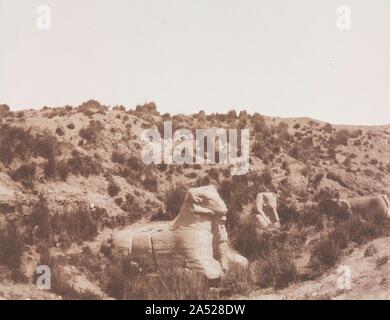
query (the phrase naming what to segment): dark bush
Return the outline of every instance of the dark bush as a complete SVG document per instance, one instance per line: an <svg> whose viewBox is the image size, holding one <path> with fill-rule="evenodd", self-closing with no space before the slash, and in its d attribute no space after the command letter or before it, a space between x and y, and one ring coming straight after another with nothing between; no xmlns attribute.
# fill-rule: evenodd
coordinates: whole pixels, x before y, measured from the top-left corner
<svg viewBox="0 0 390 320"><path fill-rule="evenodd" d="M109 180L108 190L108 194L112 197L114 197L118 195L118 194L121 190L121 189L112 179L110 182Z"/></svg>
<svg viewBox="0 0 390 320"><path fill-rule="evenodd" d="M131 157L128 159L128 163L127 163L129 168L134 171L141 171L143 167L143 165L140 160L136 157Z"/></svg>
<svg viewBox="0 0 390 320"><path fill-rule="evenodd" d="M35 141L34 137L31 135L30 130L25 130L21 128L5 125L0 128L0 161L6 166L11 164L15 157L25 160L31 155L32 151L32 146L34 145Z"/></svg>
<svg viewBox="0 0 390 320"><path fill-rule="evenodd" d="M270 251L260 257L255 261L253 270L254 278L255 283L264 288L273 286L277 289L285 288L291 283L295 282L299 280L299 273L296 265L294 260L289 253L281 251Z"/></svg>
<svg viewBox="0 0 390 320"><path fill-rule="evenodd" d="M100 211L92 212L89 208L87 204L82 203L75 205L61 213L57 213L52 216L52 227L56 234L67 234L71 240L76 242L89 241L93 240L97 234L102 218L101 216L102 212Z"/></svg>
<svg viewBox="0 0 390 320"><path fill-rule="evenodd" d="M327 269L333 266L338 260L341 254L342 250L339 243L334 239L328 236L323 236L315 246L312 253L311 258L311 262L315 269L320 270L323 268Z"/></svg>
<svg viewBox="0 0 390 320"><path fill-rule="evenodd" d="M104 128L103 124L101 122L97 121L91 120L87 128L81 128L79 132L79 136L84 139L90 144L95 145L99 143L100 141L101 132Z"/></svg>
<svg viewBox="0 0 390 320"><path fill-rule="evenodd" d="M148 176L148 174L142 182L143 186L149 191L152 192L156 192L157 190L157 178L154 176Z"/></svg>
<svg viewBox="0 0 390 320"><path fill-rule="evenodd" d="M29 217L29 224L34 231L34 237L37 237L40 242L44 241L50 245L53 240L53 232L51 222L51 217L50 212L48 208L47 203L43 195L40 195L38 203L34 206L30 216ZM38 228L34 230L35 226Z"/></svg>
<svg viewBox="0 0 390 320"><path fill-rule="evenodd" d="M70 169L67 161L61 161L58 163L56 163L56 168L55 166L56 171L56 175L63 181L67 181L66 180L70 173Z"/></svg>
<svg viewBox="0 0 390 320"><path fill-rule="evenodd" d="M85 177L89 177L91 175L99 175L103 170L101 164L95 159L88 155L83 155L76 151L72 151L72 157L67 161L67 165L69 172L75 175L81 175ZM65 175L65 169L64 172Z"/></svg>
<svg viewBox="0 0 390 320"><path fill-rule="evenodd" d="M25 164L21 165L18 169L13 172L12 177L15 181L20 181L24 186L29 188L33 187L33 185L36 173L36 167L35 163L31 163L29 164Z"/></svg>
<svg viewBox="0 0 390 320"><path fill-rule="evenodd" d="M44 173L46 177L51 178L55 177L57 172L57 163L55 157L52 157L45 163L44 168Z"/></svg>
<svg viewBox="0 0 390 320"><path fill-rule="evenodd" d="M58 127L56 130L56 134L60 136L63 136L65 133L62 127Z"/></svg>
<svg viewBox="0 0 390 320"><path fill-rule="evenodd" d="M336 146L341 145L348 146L349 136L350 134L348 130L340 130L338 131L337 131L335 136L334 139L334 145Z"/></svg>
<svg viewBox="0 0 390 320"><path fill-rule="evenodd" d="M8 225L6 230L0 230L0 264L4 265L12 269L18 269L20 264L24 248L24 236L19 226L15 223L10 223L12 224Z"/></svg>
<svg viewBox="0 0 390 320"><path fill-rule="evenodd" d="M180 210L185 198L188 189L185 185L181 184L171 186L165 193L166 211L167 209L166 214L169 218L169 220L173 220L179 214Z"/></svg>
<svg viewBox="0 0 390 320"><path fill-rule="evenodd" d="M298 210L294 204L290 204L283 202L278 202L278 206L277 211L282 225L285 225L298 222L300 217L300 212L299 214Z"/></svg>
<svg viewBox="0 0 390 320"><path fill-rule="evenodd" d="M126 154L118 152L119 151L114 151L111 158L113 162L123 165L126 163L127 158Z"/></svg>
<svg viewBox="0 0 390 320"><path fill-rule="evenodd" d="M48 134L43 134L45 135L39 135L35 140L35 142L32 148L33 148L33 152L37 155L42 157L46 159L49 159L55 157L56 153L57 145L57 138Z"/></svg>

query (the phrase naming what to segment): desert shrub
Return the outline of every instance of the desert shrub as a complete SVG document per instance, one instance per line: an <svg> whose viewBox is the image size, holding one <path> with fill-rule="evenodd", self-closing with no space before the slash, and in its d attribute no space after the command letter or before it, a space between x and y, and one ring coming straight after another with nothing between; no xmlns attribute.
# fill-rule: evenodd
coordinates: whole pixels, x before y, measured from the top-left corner
<svg viewBox="0 0 390 320"><path fill-rule="evenodd" d="M31 149L34 144L34 137L31 135L30 130L25 130L21 128L5 125L0 128L0 161L6 166L12 163L12 162L16 156L22 160L26 160L31 153Z"/></svg>
<svg viewBox="0 0 390 320"><path fill-rule="evenodd" d="M333 266L338 260L341 254L342 250L337 240L329 236L323 236L316 244L312 252L310 260L312 267L316 270L321 270L324 268L326 270Z"/></svg>
<svg viewBox="0 0 390 320"><path fill-rule="evenodd" d="M249 268L238 264L230 264L228 270L223 278L220 286L223 290L225 295L229 295L236 294L245 295L249 294L252 290L254 286Z"/></svg>
<svg viewBox="0 0 390 320"><path fill-rule="evenodd" d="M69 275L65 272L63 267L60 262L56 259L50 259L53 261L50 266L51 268L51 289L56 293L60 295L67 300L98 300L102 298L89 290L85 290L82 292L77 291L69 282Z"/></svg>
<svg viewBox="0 0 390 320"><path fill-rule="evenodd" d="M126 163L127 158L126 154L118 152L119 151L114 151L112 154L111 158L113 162L123 165Z"/></svg>
<svg viewBox="0 0 390 320"><path fill-rule="evenodd" d="M364 169L363 172L366 176L371 178L375 176L375 172L373 170L369 169Z"/></svg>
<svg viewBox="0 0 390 320"><path fill-rule="evenodd" d="M127 164L130 169L134 171L141 171L143 167L143 165L141 161L136 157L130 157L128 160Z"/></svg>
<svg viewBox="0 0 390 320"><path fill-rule="evenodd" d="M387 255L381 257L376 260L376 268L378 269L384 265L389 261L390 257Z"/></svg>
<svg viewBox="0 0 390 320"><path fill-rule="evenodd" d="M298 129L302 126L298 123L297 123L292 127L296 130Z"/></svg>
<svg viewBox="0 0 390 320"><path fill-rule="evenodd" d="M147 175L142 182L142 184L148 191L152 192L156 192L157 190L157 177L153 176L151 176Z"/></svg>
<svg viewBox="0 0 390 320"><path fill-rule="evenodd" d="M12 178L16 181L20 181L25 187L32 188L36 173L36 167L35 163L31 163L29 164L24 164L22 165L12 173Z"/></svg>
<svg viewBox="0 0 390 320"><path fill-rule="evenodd" d="M243 209L244 204L248 203L250 195L247 189L247 183L246 176L235 176L228 180L225 180L221 183L218 191L222 198L225 202L228 208L226 226L229 232L233 230L237 225L238 227L240 213Z"/></svg>
<svg viewBox="0 0 390 320"><path fill-rule="evenodd" d="M377 165L379 161L376 159L371 159L370 162L371 165Z"/></svg>
<svg viewBox="0 0 390 320"><path fill-rule="evenodd" d="M119 170L118 174L124 178L127 178L132 177L133 172L128 168L126 167L122 168L119 168Z"/></svg>
<svg viewBox="0 0 390 320"><path fill-rule="evenodd" d="M317 244L313 248L310 260L313 269L320 274L330 268L338 261L343 249L347 248L348 244L352 242L361 245L373 239L387 235L390 229L388 223L386 223L384 219L379 221L375 220L366 221L357 216L351 216L345 221L338 224L329 232L321 237Z"/></svg>
<svg viewBox="0 0 390 320"><path fill-rule="evenodd" d="M290 140L290 135L288 131L289 129L289 125L285 122L280 122L276 127L275 129L275 133L278 135L279 139L287 141Z"/></svg>
<svg viewBox="0 0 390 320"><path fill-rule="evenodd" d="M90 156L88 155L83 155L81 154L77 151L73 151L72 154L71 158L67 160L67 166L69 170L69 173L71 173L75 175L81 175L85 177L89 177L91 175L98 175L102 172L102 168L101 164Z"/></svg>
<svg viewBox="0 0 390 320"><path fill-rule="evenodd" d="M70 169L68 165L67 161L61 161L57 163L56 162L55 169L56 174L62 181L66 181L66 180L70 173Z"/></svg>
<svg viewBox="0 0 390 320"><path fill-rule="evenodd" d="M297 141L293 144L291 149L289 151L289 155L294 158L300 161L305 162L312 158L313 154L313 146L309 141L311 140L306 140L306 138L302 140L304 141Z"/></svg>
<svg viewBox="0 0 390 320"><path fill-rule="evenodd" d="M219 181L219 171L215 168L211 168L208 173L209 176L216 181Z"/></svg>
<svg viewBox="0 0 390 320"><path fill-rule="evenodd" d="M98 101L94 100L90 100L83 103L78 107L78 111L83 113L88 116L92 116L95 113L100 113L104 114L107 109L107 107L99 103Z"/></svg>
<svg viewBox="0 0 390 320"><path fill-rule="evenodd" d="M68 129L73 130L75 129L75 127L74 123L69 123L67 126Z"/></svg>
<svg viewBox="0 0 390 320"><path fill-rule="evenodd" d="M25 241L24 240L24 235L21 230L17 223L12 223L7 226L5 230L0 230L0 264L4 265L12 269L18 269L20 264L24 248Z"/></svg>
<svg viewBox="0 0 390 320"><path fill-rule="evenodd" d="M108 188L108 194L112 197L114 197L118 195L118 194L121 190L121 189L112 179L109 181Z"/></svg>
<svg viewBox="0 0 390 320"><path fill-rule="evenodd" d="M116 105L118 106L114 106L113 109L115 111L119 111L126 112L126 108L122 105Z"/></svg>
<svg viewBox="0 0 390 320"><path fill-rule="evenodd" d="M277 211L282 225L287 225L293 223L295 223L299 221L300 214L298 210L294 204L286 203L287 202L278 201L278 206Z"/></svg>
<svg viewBox="0 0 390 320"><path fill-rule="evenodd" d="M29 217L29 224L34 232L34 237L38 238L33 240L39 240L39 243L43 241L51 245L53 238L53 231L51 223L51 217L50 212L48 208L47 203L43 195L40 195L38 203L34 206L31 213Z"/></svg>
<svg viewBox="0 0 390 320"><path fill-rule="evenodd" d="M372 244L371 244L365 249L364 256L365 257L370 257L374 255L378 252L377 248Z"/></svg>
<svg viewBox="0 0 390 320"><path fill-rule="evenodd" d="M123 199L119 197L116 197L114 201L116 205L120 207L122 205L123 201Z"/></svg>
<svg viewBox="0 0 390 320"><path fill-rule="evenodd" d="M172 268L168 270L164 269L154 274L149 274L143 272L126 257L118 258L110 264L106 273L107 278L103 280L105 291L115 298L125 300L154 299L158 300L162 299L166 300L197 299L205 299L210 298L210 292L208 282L202 274L182 269Z"/></svg>
<svg viewBox="0 0 390 320"><path fill-rule="evenodd" d="M323 127L323 129L325 132L330 134L331 132L332 134L333 129L332 125L328 123Z"/></svg>
<svg viewBox="0 0 390 320"><path fill-rule="evenodd" d="M6 104L0 104L0 116L6 116L10 111L10 107Z"/></svg>
<svg viewBox="0 0 390 320"><path fill-rule="evenodd" d="M160 270L159 275L159 283L161 287L161 291L159 289L160 297L164 297L164 299L177 300L197 300L210 299L211 295L210 291L209 284L206 277L201 273L184 269L178 268L174 268L172 269L166 269Z"/></svg>
<svg viewBox="0 0 390 320"><path fill-rule="evenodd" d="M58 127L56 130L56 134L60 136L63 136L65 133L62 127Z"/></svg>
<svg viewBox="0 0 390 320"><path fill-rule="evenodd" d="M52 216L52 227L56 234L67 234L72 242L76 242L89 241L94 239L97 234L100 225L102 220L101 211L93 212L89 209L88 204L80 203L69 208L61 212L57 213Z"/></svg>
<svg viewBox="0 0 390 320"><path fill-rule="evenodd" d="M268 179L265 179L263 174L261 175L255 173L250 175L242 175L230 177L227 179L221 182L218 191L228 208L226 225L229 232L233 231L238 224L240 219L240 214L242 213L244 206L252 202L256 197L259 192L264 192L274 186L265 184ZM249 187L250 183L253 187ZM227 170L224 174L229 172Z"/></svg>
<svg viewBox="0 0 390 320"><path fill-rule="evenodd" d="M269 230L271 231L263 230L259 230L250 219L245 219L241 221L233 231L231 235L231 241L234 248L247 258L252 260L265 255L272 251L277 251L290 249L293 250L301 245L305 238L304 233L300 232L296 234L287 231Z"/></svg>
<svg viewBox="0 0 390 320"><path fill-rule="evenodd" d="M143 209L133 196L128 192L123 200L121 197L121 202L116 204L126 213L123 215L119 215L105 222L105 225L114 228L119 226L128 225L133 223L143 218L143 213L144 213Z"/></svg>
<svg viewBox="0 0 390 320"><path fill-rule="evenodd" d="M141 114L144 113L148 114L148 115L152 114L156 115L160 114L157 111L157 107L155 103L153 102L149 102L142 105L138 105L136 108L136 112Z"/></svg>
<svg viewBox="0 0 390 320"><path fill-rule="evenodd" d="M286 252L282 251L271 251L259 257L259 259L254 262L253 274L255 283L264 288L269 287L275 287L276 289L280 289L286 287L291 283L295 282L299 280L299 273L296 265L294 260L291 255Z"/></svg>
<svg viewBox="0 0 390 320"><path fill-rule="evenodd" d="M290 170L289 162L286 160L285 159L282 163L282 169L284 169L289 175L291 172L291 168Z"/></svg>
<svg viewBox="0 0 390 320"><path fill-rule="evenodd" d="M52 136L48 134L43 134L45 135L40 135L36 137L35 142L34 140L33 150L35 154L42 157L46 159L49 159L56 156L57 141L56 137Z"/></svg>
<svg viewBox="0 0 390 320"><path fill-rule="evenodd" d="M56 173L57 169L56 171L57 163L55 157L51 157L51 158L47 160L47 161L44 165L44 173L46 177L51 178L55 177Z"/></svg>
<svg viewBox="0 0 390 320"><path fill-rule="evenodd" d="M207 174L206 176L200 177L197 179L194 185L194 187L199 187L209 185L211 184L211 179Z"/></svg>
<svg viewBox="0 0 390 320"><path fill-rule="evenodd" d="M178 214L179 214L180 210L185 198L188 188L184 185L180 183L172 186L167 190L165 194L166 210L166 214L169 218L169 220L175 219Z"/></svg>
<svg viewBox="0 0 390 320"><path fill-rule="evenodd" d="M237 120L238 116L236 111L235 110L231 110L227 113L226 118L226 119L228 123L232 123L233 121Z"/></svg>
<svg viewBox="0 0 390 320"><path fill-rule="evenodd" d="M337 152L335 148L333 146L329 146L328 150L327 151L327 155L330 160L336 160L336 156Z"/></svg>
<svg viewBox="0 0 390 320"><path fill-rule="evenodd" d="M301 226L308 227L313 226L318 230L322 230L324 227L324 219L322 215L320 214L318 209L316 206L306 205L303 209L301 215L300 213L299 221L299 225Z"/></svg>
<svg viewBox="0 0 390 320"><path fill-rule="evenodd" d="M198 176L196 172L191 172L185 175L187 178L194 179L198 177L196 176Z"/></svg>
<svg viewBox="0 0 390 320"><path fill-rule="evenodd" d="M20 119L24 118L25 115L23 111L20 111L15 115Z"/></svg>
<svg viewBox="0 0 390 320"><path fill-rule="evenodd" d="M263 117L259 115L257 116L254 115L254 119L252 120L254 123L254 129L256 133L260 133L269 130L267 126Z"/></svg>
<svg viewBox="0 0 390 320"><path fill-rule="evenodd" d="M158 170L161 172L166 172L168 169L168 165L164 163L157 165Z"/></svg>
<svg viewBox="0 0 390 320"><path fill-rule="evenodd" d="M265 170L262 172L261 177L263 181L264 185L268 186L272 188L273 188L273 178L272 171L270 166L267 166Z"/></svg>
<svg viewBox="0 0 390 320"><path fill-rule="evenodd" d="M79 134L80 137L84 139L90 144L95 145L99 143L100 139L101 132L104 128L103 124L101 122L97 121L91 120L88 126L88 127L80 129Z"/></svg>
<svg viewBox="0 0 390 320"><path fill-rule="evenodd" d="M334 139L334 145L336 146L341 145L348 146L348 143L350 134L348 130L340 130L338 131L337 131L335 136Z"/></svg>
<svg viewBox="0 0 390 320"><path fill-rule="evenodd" d="M253 154L267 163L269 162L270 155L269 157L269 152L266 147L264 143L258 142L257 142L253 145L252 150Z"/></svg>

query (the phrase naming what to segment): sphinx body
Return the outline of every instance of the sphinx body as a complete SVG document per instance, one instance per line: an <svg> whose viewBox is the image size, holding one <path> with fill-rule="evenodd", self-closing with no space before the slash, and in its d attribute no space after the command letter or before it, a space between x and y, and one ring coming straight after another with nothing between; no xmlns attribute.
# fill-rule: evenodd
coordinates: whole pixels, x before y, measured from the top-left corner
<svg viewBox="0 0 390 320"><path fill-rule="evenodd" d="M380 195L368 196L349 199L343 199L338 201L339 206L345 210L349 215L358 215L367 218L375 216L379 216L383 217L390 218L390 201L386 194L382 194Z"/></svg>
<svg viewBox="0 0 390 320"><path fill-rule="evenodd" d="M159 268L165 268L180 267L202 272L210 279L219 279L232 263L247 265L247 260L229 247L225 224L227 208L214 186L192 188L188 191L179 214L172 223L162 223L152 226L147 226L142 230L135 231L130 229L125 229L114 234L114 245L125 250L130 254L131 258L144 264L151 264Z"/></svg>

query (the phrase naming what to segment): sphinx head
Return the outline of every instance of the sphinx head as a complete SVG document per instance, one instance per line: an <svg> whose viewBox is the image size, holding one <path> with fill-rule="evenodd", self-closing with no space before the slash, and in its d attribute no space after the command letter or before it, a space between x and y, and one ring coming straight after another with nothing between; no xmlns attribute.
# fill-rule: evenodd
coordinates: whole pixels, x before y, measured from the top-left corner
<svg viewBox="0 0 390 320"><path fill-rule="evenodd" d="M193 224L191 223L206 221L211 221L216 219L224 221L226 219L227 207L215 188L212 186L202 186L204 187L191 188L187 193L181 210L178 216L173 223L173 227L180 227Z"/></svg>

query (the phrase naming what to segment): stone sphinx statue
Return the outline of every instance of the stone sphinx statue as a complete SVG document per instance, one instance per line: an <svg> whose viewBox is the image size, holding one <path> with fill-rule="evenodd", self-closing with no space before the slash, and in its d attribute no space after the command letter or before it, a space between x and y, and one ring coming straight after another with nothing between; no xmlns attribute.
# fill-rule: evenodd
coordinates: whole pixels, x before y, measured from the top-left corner
<svg viewBox="0 0 390 320"><path fill-rule="evenodd" d="M277 195L273 193L258 193L256 200L256 204L257 212L255 216L256 224L262 228L267 228L271 227L278 228L280 227L280 221L279 216L277 210Z"/></svg>
<svg viewBox="0 0 390 320"><path fill-rule="evenodd" d="M189 189L187 193L179 214L175 220L170 223L161 223L154 226L147 226L143 229L136 231L127 228L114 234L113 238L115 246L127 250L133 260L145 264L151 264L159 268L165 268L180 267L202 272L210 279L217 279L222 277L232 263L246 266L248 263L247 259L236 252L229 245L225 226L227 207L214 187L210 186Z"/></svg>

